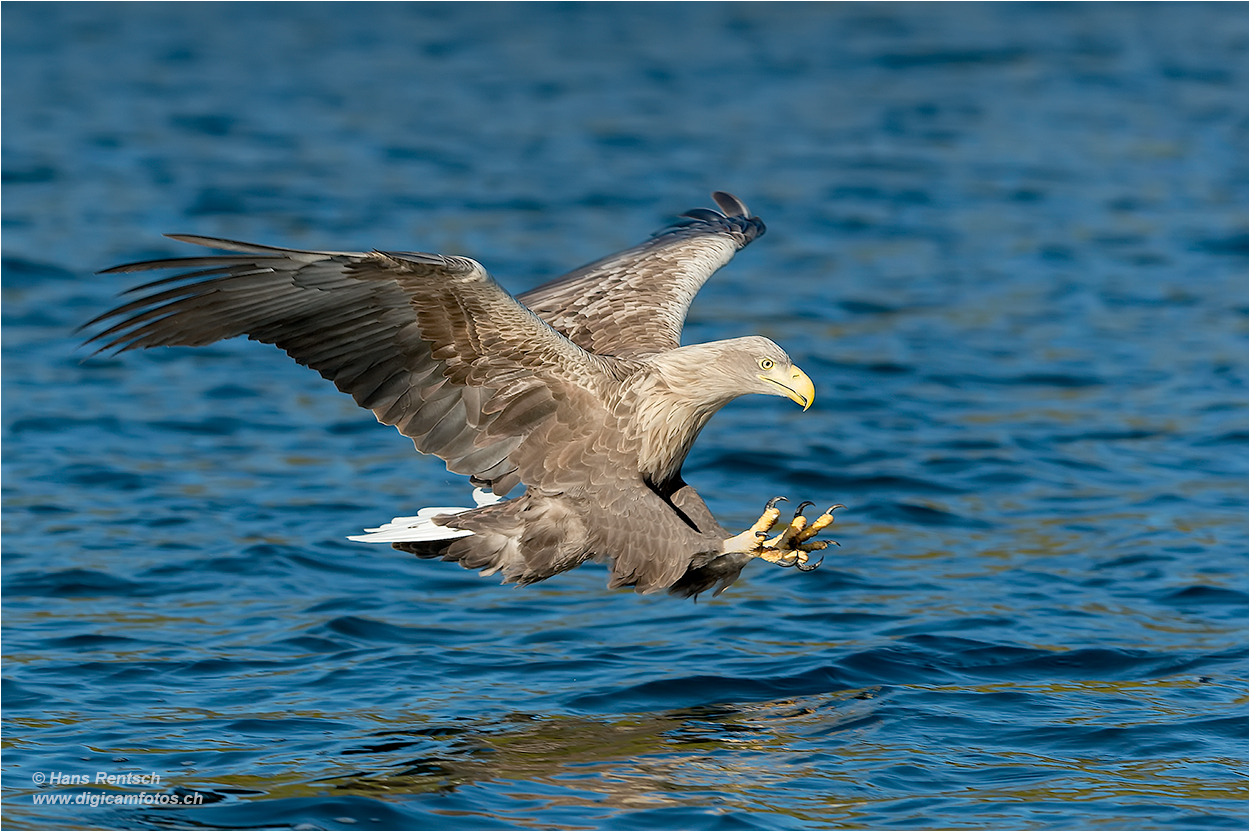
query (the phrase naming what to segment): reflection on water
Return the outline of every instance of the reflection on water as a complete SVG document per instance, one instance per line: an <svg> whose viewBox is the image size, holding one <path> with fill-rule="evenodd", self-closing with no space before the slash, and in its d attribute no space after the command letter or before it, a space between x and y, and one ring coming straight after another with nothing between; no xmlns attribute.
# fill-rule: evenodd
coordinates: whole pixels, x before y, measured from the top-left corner
<svg viewBox="0 0 1250 832"><path fill-rule="evenodd" d="M4 823L11 828L1093 828L1246 828L1246 16L1236 4L938 4L326 5L5 4L3 153ZM815 379L818 400L807 414L744 399L716 416L684 471L727 526L745 526L771 495L840 503L836 552L808 576L755 564L726 595L694 604L608 591L596 565L520 591L454 568L351 544L344 536L423 505L460 503L466 486L277 350L246 342L84 359L73 329L110 306L128 282L91 273L110 264L176 253L161 232L190 232L308 248L433 250L474 255L515 291L636 241L716 188L739 193L770 228L698 295L685 333L688 343L756 333L775 338ZM136 787L37 786L35 774L157 772L160 794L195 797L187 806L83 806L88 790L138 795Z"/></svg>
<svg viewBox="0 0 1250 832"><path fill-rule="evenodd" d="M438 722L421 713L355 713L352 736L343 734L343 715L266 713L231 721L207 712L151 721L155 743L187 742L180 726L216 723L233 737L219 752L248 761L247 773L219 774L207 781L199 759L184 760L164 784L176 793L201 795L200 824L233 827L251 816L249 801L263 796L274 812L300 813L337 805L336 825L439 822L471 827L495 819L554 828L587 828L652 810L745 822L763 812L777 825L932 823L935 816L983 816L1023 806L1034 824L1062 819L1065 802L1109 802L1127 817L1157 809L1157 802L1244 801L1245 789L1218 776L1235 760L1201 762L1185 759L1164 725L1186 726L1194 748L1205 731L1218 729L1219 717L1196 719L1192 699L1210 689L1204 680L1178 679L1161 682L1032 683L881 687L733 706L711 706L607 717L510 713ZM1115 742L1142 748L1142 756L1108 758L1101 750ZM324 741L315 745L300 736L327 734L336 765L326 766ZM184 813L168 809L148 821L184 825ZM994 741L969 742L973 730L996 732ZM154 755L157 749L115 749L127 755ZM51 727L18 720L15 725L26 731ZM447 808L419 809L439 797ZM1028 737L1028 748L1016 746L1013 736ZM898 723L906 725L911 738L900 736ZM467 808L490 793L487 804Z"/></svg>

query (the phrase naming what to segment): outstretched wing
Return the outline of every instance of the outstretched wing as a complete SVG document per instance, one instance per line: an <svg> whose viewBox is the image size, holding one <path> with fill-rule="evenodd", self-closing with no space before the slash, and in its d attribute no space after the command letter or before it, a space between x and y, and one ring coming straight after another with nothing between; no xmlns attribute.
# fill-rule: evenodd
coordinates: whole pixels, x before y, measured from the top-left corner
<svg viewBox="0 0 1250 832"><path fill-rule="evenodd" d="M112 321L112 325L89 340L120 351L166 345L198 346L241 335L280 347L301 364L314 368L363 406L413 440L419 451L440 456L451 470L505 495L521 478L510 455L572 395L581 409L598 400L606 360L589 354L550 327L498 285L477 262L467 258L405 252L342 253L291 250L197 236L171 235L174 239L238 254L150 261L111 268L106 273L189 267L195 270L130 290L154 292L103 314L85 326Z"/></svg>
<svg viewBox="0 0 1250 832"><path fill-rule="evenodd" d="M684 319L694 296L712 274L731 260L735 253L766 231L762 221L750 215L745 205L733 195L719 191L712 194L721 212L703 208L689 210L678 222L658 232L647 242L594 262L520 295L516 298L581 347L598 355L636 356L678 348Z"/></svg>

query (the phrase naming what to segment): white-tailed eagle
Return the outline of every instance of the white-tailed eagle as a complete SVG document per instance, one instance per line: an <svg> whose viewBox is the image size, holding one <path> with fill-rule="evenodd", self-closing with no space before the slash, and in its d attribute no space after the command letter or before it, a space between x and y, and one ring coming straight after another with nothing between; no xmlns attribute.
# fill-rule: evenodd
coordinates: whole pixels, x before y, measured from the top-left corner
<svg viewBox="0 0 1250 832"><path fill-rule="evenodd" d="M720 210L693 209L642 244L602 259L514 298L471 258L424 253L302 251L188 235L171 238L233 253L117 265L105 274L185 267L193 270L130 290L148 293L89 322L112 324L89 340L118 351L168 345L198 346L241 335L279 347L353 396L356 402L478 487L476 509L428 509L353 539L386 543L424 558L441 558L521 585L540 581L594 558L611 564L610 586L687 596L728 587L752 558L811 570L808 553L827 547L814 536L832 522L832 509L808 525L802 505L777 536L767 539L780 515L774 498L754 526L735 536L724 530L680 472L700 429L726 403L749 392L784 396L807 408L814 397L813 383L776 343L759 336L680 346L680 334L689 305L703 283L766 228L739 199L722 191L712 195ZM513 499L500 499L519 484L526 490Z"/></svg>

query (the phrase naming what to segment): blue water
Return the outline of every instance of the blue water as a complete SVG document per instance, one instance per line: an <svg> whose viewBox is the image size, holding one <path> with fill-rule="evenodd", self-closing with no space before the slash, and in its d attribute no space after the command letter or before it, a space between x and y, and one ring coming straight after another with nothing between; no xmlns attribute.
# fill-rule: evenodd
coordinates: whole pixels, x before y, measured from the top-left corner
<svg viewBox="0 0 1250 832"><path fill-rule="evenodd" d="M3 820L7 828L923 828L1246 829L1247 766L1247 25L1245 4L630 5L3 4ZM189 251L159 234L182 231L311 248L431 250L474 255L516 292L642 238L716 188L736 192L770 227L697 298L685 335L692 342L760 332L780 342L818 385L809 413L777 398L740 399L706 429L685 471L727 527L745 527L773 494L849 506L835 528L842 547L811 575L755 563L725 595L697 603L605 590L605 570L593 565L522 590L344 537L422 506L465 501L466 485L278 350L247 342L85 359L73 330L135 281L92 272L118 262ZM40 777L154 773L156 785L73 785ZM90 805L91 796L145 793L188 805Z"/></svg>

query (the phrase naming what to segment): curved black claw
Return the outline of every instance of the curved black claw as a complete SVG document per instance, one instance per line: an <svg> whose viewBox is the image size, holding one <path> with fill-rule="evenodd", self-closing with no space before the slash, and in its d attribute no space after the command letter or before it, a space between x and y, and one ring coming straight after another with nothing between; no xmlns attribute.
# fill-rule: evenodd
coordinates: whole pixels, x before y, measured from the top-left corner
<svg viewBox="0 0 1250 832"><path fill-rule="evenodd" d="M816 570L823 562L823 555L817 562L809 564L798 564L798 570L804 572L810 572Z"/></svg>
<svg viewBox="0 0 1250 832"><path fill-rule="evenodd" d="M793 556L787 559L780 559L775 561L775 565L784 568L791 568L799 565L798 556L796 552Z"/></svg>
<svg viewBox="0 0 1250 832"><path fill-rule="evenodd" d="M797 507L794 513L794 517L796 518L802 515L804 509L809 506L816 505L811 501L804 501Z"/></svg>
<svg viewBox="0 0 1250 832"><path fill-rule="evenodd" d="M766 510L774 509L778 502L788 502L788 498L781 496L776 496L768 501L766 505Z"/></svg>
<svg viewBox="0 0 1250 832"><path fill-rule="evenodd" d="M842 504L835 504L828 509L826 513L831 514L837 509L844 509L847 507Z"/></svg>

